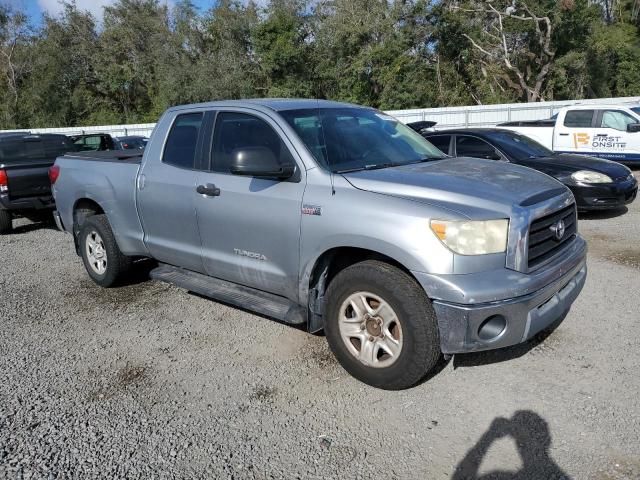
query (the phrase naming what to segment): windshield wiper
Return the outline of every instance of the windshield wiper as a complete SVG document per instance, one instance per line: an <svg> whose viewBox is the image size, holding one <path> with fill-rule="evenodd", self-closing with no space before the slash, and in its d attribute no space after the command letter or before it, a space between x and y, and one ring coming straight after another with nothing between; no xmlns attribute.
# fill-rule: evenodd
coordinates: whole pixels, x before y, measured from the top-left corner
<svg viewBox="0 0 640 480"><path fill-rule="evenodd" d="M378 164L367 165L360 167L352 168L348 169L336 170L334 173L340 174L366 170L373 170L387 168L395 165L392 163L384 163Z"/></svg>
<svg viewBox="0 0 640 480"><path fill-rule="evenodd" d="M423 163L436 160L441 160L447 158L447 156L443 156L439 157L435 156L430 156L408 163L407 165Z"/></svg>

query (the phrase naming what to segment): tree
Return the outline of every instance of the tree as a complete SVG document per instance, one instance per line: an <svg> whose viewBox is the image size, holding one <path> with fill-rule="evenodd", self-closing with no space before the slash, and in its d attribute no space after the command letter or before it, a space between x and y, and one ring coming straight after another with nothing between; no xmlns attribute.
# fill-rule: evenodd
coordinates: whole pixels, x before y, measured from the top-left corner
<svg viewBox="0 0 640 480"><path fill-rule="evenodd" d="M503 66L503 73L493 78L499 87L506 86L517 91L522 99L531 102L543 100L543 90L554 61L556 53L552 43L553 25L550 17L544 14L538 15L524 2L501 3L496 7L491 3L479 4L474 1L464 6L453 5L449 8L471 15L478 19L478 26L475 33L464 33L463 35L477 51L484 66L497 63ZM487 80L492 81L486 76Z"/></svg>
<svg viewBox="0 0 640 480"><path fill-rule="evenodd" d="M263 21L256 23L252 31L251 40L260 69L266 96L281 97L305 97L314 96L314 91L312 78L314 71L311 55L312 49L310 28L307 22L307 6L305 2L298 0L272 0L265 9L265 17Z"/></svg>
<svg viewBox="0 0 640 480"><path fill-rule="evenodd" d="M19 101L22 85L31 72L33 49L29 47L33 39L33 31L28 22L27 16L22 12L12 10L6 6L0 5L0 72L2 89L0 95L3 107L0 112L3 124L9 127L16 127L20 122Z"/></svg>
<svg viewBox="0 0 640 480"><path fill-rule="evenodd" d="M97 80L94 67L97 50L98 35L93 17L87 12L80 11L74 3L66 3L61 15L57 17L45 16L42 28L34 42L32 47L37 54L33 56L32 69L34 73L26 80L21 105L31 119L30 126L64 126L82 123L89 118L95 105Z"/></svg>

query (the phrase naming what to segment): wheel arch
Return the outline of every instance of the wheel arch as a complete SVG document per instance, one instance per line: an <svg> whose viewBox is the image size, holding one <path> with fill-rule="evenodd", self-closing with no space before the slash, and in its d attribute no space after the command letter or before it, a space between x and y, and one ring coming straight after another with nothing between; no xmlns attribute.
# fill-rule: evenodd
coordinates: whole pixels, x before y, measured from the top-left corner
<svg viewBox="0 0 640 480"><path fill-rule="evenodd" d="M88 197L81 197L73 204L72 215L73 223L72 230L76 252L79 256L79 246L78 239L80 231L85 220L90 217L96 215L105 214L104 208L96 201Z"/></svg>
<svg viewBox="0 0 640 480"><path fill-rule="evenodd" d="M324 251L317 256L313 262L308 262L311 266L305 271L300 287L300 295L303 303L307 303L309 307L309 317L308 328L310 332L318 332L324 328L324 295L327 287L331 281L339 272L352 265L367 260L377 260L393 266L404 272L419 284L409 268L395 258L379 251L363 247L347 246L335 246Z"/></svg>

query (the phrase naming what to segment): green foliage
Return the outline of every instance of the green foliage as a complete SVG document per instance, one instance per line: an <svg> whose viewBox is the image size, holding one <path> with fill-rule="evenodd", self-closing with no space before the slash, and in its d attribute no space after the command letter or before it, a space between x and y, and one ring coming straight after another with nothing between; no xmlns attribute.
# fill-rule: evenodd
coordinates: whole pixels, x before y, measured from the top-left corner
<svg viewBox="0 0 640 480"><path fill-rule="evenodd" d="M0 4L0 128L19 128L154 121L170 105L230 98L265 97L318 97L354 102L387 109L610 96L640 95L640 41L638 17L633 15L634 0L620 0L610 12L603 3L580 0L540 0L526 4L518 0L443 0L271 0L264 8L243 0L217 0L209 10L200 12L190 0L176 0L169 8L164 0L119 0L105 8L101 23L69 1L58 17L45 16L36 30L23 13Z"/></svg>

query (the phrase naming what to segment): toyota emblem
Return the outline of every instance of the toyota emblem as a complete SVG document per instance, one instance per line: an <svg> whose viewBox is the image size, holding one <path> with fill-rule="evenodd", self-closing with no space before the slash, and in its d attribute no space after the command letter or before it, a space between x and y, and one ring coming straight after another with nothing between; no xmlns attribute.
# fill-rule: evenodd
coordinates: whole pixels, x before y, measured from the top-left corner
<svg viewBox="0 0 640 480"><path fill-rule="evenodd" d="M564 222L561 218L560 220L551 226L550 228L554 234L556 240L561 241L564 236L566 228Z"/></svg>

